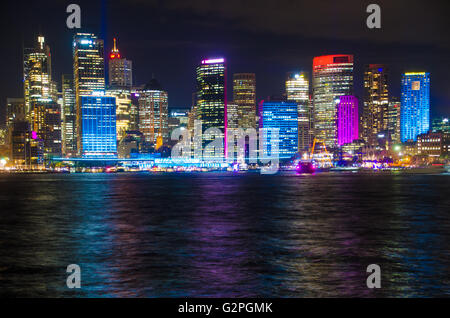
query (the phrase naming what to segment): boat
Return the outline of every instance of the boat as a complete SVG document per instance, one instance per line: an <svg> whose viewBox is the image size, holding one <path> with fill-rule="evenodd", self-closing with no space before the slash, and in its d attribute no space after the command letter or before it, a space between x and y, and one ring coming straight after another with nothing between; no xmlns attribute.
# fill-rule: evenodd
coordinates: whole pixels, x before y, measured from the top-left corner
<svg viewBox="0 0 450 318"><path fill-rule="evenodd" d="M316 167L312 162L308 161L300 161L297 166L296 169L297 173L306 174L311 174L316 172Z"/></svg>

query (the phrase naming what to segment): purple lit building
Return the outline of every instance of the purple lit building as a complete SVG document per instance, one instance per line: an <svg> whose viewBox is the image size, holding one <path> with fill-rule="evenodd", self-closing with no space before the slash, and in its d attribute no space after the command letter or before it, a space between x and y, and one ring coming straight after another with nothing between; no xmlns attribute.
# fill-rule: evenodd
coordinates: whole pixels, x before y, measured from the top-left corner
<svg viewBox="0 0 450 318"><path fill-rule="evenodd" d="M350 143L359 138L358 117L358 99L354 96L340 96L337 102L336 118L337 138L338 146L342 146L344 144Z"/></svg>

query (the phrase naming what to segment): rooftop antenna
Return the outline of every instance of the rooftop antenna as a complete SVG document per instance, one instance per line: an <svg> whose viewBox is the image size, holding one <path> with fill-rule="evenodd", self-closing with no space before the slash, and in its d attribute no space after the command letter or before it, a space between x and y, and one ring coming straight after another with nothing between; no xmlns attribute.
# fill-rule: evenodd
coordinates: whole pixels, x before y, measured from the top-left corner
<svg viewBox="0 0 450 318"><path fill-rule="evenodd" d="M119 52L118 51L116 47L116 38L113 38L113 42L114 42L113 46L113 50L111 50L115 53Z"/></svg>

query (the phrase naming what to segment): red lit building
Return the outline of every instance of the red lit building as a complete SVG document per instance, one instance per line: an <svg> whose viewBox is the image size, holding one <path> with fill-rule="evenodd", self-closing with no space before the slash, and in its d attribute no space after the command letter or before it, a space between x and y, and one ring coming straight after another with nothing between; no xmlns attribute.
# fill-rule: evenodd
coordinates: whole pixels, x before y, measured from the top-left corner
<svg viewBox="0 0 450 318"><path fill-rule="evenodd" d="M116 40L114 37L114 46L109 56L109 88L131 88L132 84L132 61L125 59L120 53L116 46Z"/></svg>
<svg viewBox="0 0 450 318"><path fill-rule="evenodd" d="M353 55L327 55L313 58L313 102L314 116L313 123L315 135L319 140L324 142L329 147L337 147L336 120L336 106L339 101L340 96L349 95L353 95Z"/></svg>

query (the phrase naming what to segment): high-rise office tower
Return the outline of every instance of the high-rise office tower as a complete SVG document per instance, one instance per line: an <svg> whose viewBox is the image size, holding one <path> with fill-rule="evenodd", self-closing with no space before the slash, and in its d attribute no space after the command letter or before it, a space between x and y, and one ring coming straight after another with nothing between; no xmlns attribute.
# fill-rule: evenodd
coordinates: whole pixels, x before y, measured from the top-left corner
<svg viewBox="0 0 450 318"><path fill-rule="evenodd" d="M25 110L31 124L32 121L32 111L34 102L43 102L52 100L51 67L51 55L49 46L45 44L45 38L42 36L38 36L36 46L33 48L25 48L23 54L24 90Z"/></svg>
<svg viewBox="0 0 450 318"><path fill-rule="evenodd" d="M20 121L18 120L13 123L11 127L10 156L11 161L16 168L35 168L43 164L43 142L34 131L31 130L29 121Z"/></svg>
<svg viewBox="0 0 450 318"><path fill-rule="evenodd" d="M33 124L32 126L33 130L43 142L43 150L44 158L47 159L54 157L60 157L62 152L61 125L61 107L55 102L52 101L48 102L33 102Z"/></svg>
<svg viewBox="0 0 450 318"><path fill-rule="evenodd" d="M271 156L275 155L273 148L274 143L278 143L278 155L280 159L288 159L295 155L298 151L298 114L297 103L292 101L282 101L274 100L266 101L262 100L259 105L259 115L260 119L259 124L260 132L265 134L263 144L262 146L267 155ZM278 129L278 138L275 138L274 129Z"/></svg>
<svg viewBox="0 0 450 318"><path fill-rule="evenodd" d="M89 96L81 96L80 99L80 131L81 133L78 137L78 142L81 156L89 158L112 158L117 156L116 123L116 102L114 97L108 96L104 96L104 92L98 91Z"/></svg>
<svg viewBox="0 0 450 318"><path fill-rule="evenodd" d="M364 99L363 122L362 124L363 128L362 136L366 143L372 145L376 143L378 135L387 133L388 129L389 115L389 101L388 78L388 71L386 65L376 64L370 64L366 66L364 77Z"/></svg>
<svg viewBox="0 0 450 318"><path fill-rule="evenodd" d="M313 58L313 90L314 126L315 136L321 141L325 143L327 147L337 147L336 130L336 103L340 96L347 95L353 95L353 55L327 55Z"/></svg>
<svg viewBox="0 0 450 318"><path fill-rule="evenodd" d="M112 50L109 56L109 88L126 88L130 89L132 86L132 61L125 59L120 53L116 46L116 40L114 37L114 45Z"/></svg>
<svg viewBox="0 0 450 318"><path fill-rule="evenodd" d="M299 150L306 149L310 146L312 135L312 109L310 104L309 91L309 83L308 74L304 72L298 73L288 73L286 81L286 97L288 101L295 101L298 106L298 119L299 123L298 132L298 146Z"/></svg>
<svg viewBox="0 0 450 318"><path fill-rule="evenodd" d="M240 116L239 110L239 106L237 103L228 101L230 102L227 102L227 128L229 129L233 129L242 128L244 127L239 127L239 114Z"/></svg>
<svg viewBox="0 0 450 318"><path fill-rule="evenodd" d="M76 119L77 141L77 151L79 155L88 152L82 149L83 143L81 137L83 135L82 126L82 118L81 97L90 95L94 92L104 92L105 88L104 57L104 47L103 40L97 38L94 34L82 33L78 33L74 36L73 47L73 58L74 80L76 107Z"/></svg>
<svg viewBox="0 0 450 318"><path fill-rule="evenodd" d="M123 88L111 88L106 91L106 95L109 96L115 97L116 103L116 114L117 122L116 120L117 136L117 140L119 141L126 136L126 132L132 130L132 124L133 120L132 111L132 102L131 93L129 89Z"/></svg>
<svg viewBox="0 0 450 318"><path fill-rule="evenodd" d="M226 153L227 109L226 88L226 67L224 58L208 59L202 61L200 66L197 67L197 110L196 108L197 119L202 120L203 140L202 145L204 150L206 145L215 139L225 137L224 148L224 154L219 158L211 152L204 151L203 156L205 160L213 159L220 160ZM221 136L214 136L209 134L205 134L205 131L210 128L219 128L222 132Z"/></svg>
<svg viewBox="0 0 450 318"><path fill-rule="evenodd" d="M423 134L428 132L430 128L430 74L426 72L411 72L403 74L402 81L401 104L401 141L404 142L411 140L416 141L418 135Z"/></svg>
<svg viewBox="0 0 450 318"><path fill-rule="evenodd" d="M76 133L76 104L74 88L73 77L72 75L64 74L62 76L62 98L63 102L61 114L62 118L62 151L65 156L75 156L77 148Z"/></svg>
<svg viewBox="0 0 450 318"><path fill-rule="evenodd" d="M142 85L138 87L133 87L131 90L131 99L130 116L130 120L129 129L132 131L138 131L139 129L139 93L145 86L146 85Z"/></svg>
<svg viewBox="0 0 450 318"><path fill-rule="evenodd" d="M195 121L197 118L197 107L194 103L189 111L188 116L188 123L187 127L191 136L193 136L194 132L194 129Z"/></svg>
<svg viewBox="0 0 450 318"><path fill-rule="evenodd" d="M187 128L189 119L188 116L189 111L186 109L172 109L169 113L168 123L169 131L169 139L173 130L177 128L181 128L182 127Z"/></svg>
<svg viewBox="0 0 450 318"><path fill-rule="evenodd" d="M168 119L168 93L164 91L160 84L156 79L152 79L139 93L139 129L144 135L145 141L154 145L166 144L169 138Z"/></svg>
<svg viewBox="0 0 450 318"><path fill-rule="evenodd" d="M389 138L392 142L396 143L400 142L400 134L401 112L401 107L400 100L396 97L391 97L389 101L388 130L390 138Z"/></svg>
<svg viewBox="0 0 450 318"><path fill-rule="evenodd" d="M52 81L51 56L49 46L45 44L45 38L42 36L38 36L37 43L34 48L24 48L24 95L26 115L33 131L37 134L37 138L43 142L43 155L48 158L61 155L61 109L57 102L58 97L56 83Z"/></svg>
<svg viewBox="0 0 450 318"><path fill-rule="evenodd" d="M239 107L237 108L238 114L238 120L237 124L239 128L256 128L256 81L254 73L237 73L233 75L233 102Z"/></svg>
<svg viewBox="0 0 450 318"><path fill-rule="evenodd" d="M432 123L432 132L439 132L450 133L450 125L449 118L447 117L439 117L437 118L433 118Z"/></svg>
<svg viewBox="0 0 450 318"><path fill-rule="evenodd" d="M336 123L337 129L337 136L338 146L341 146L345 144L351 143L359 138L359 124L358 103L358 99L354 96L339 96L339 102L337 106L337 119Z"/></svg>
<svg viewBox="0 0 450 318"><path fill-rule="evenodd" d="M25 121L26 119L26 110L25 105L24 98L7 98L6 117L6 128L8 129L12 126L15 121Z"/></svg>
<svg viewBox="0 0 450 318"><path fill-rule="evenodd" d="M237 103L228 101L227 104L227 132L230 136L234 136L237 135L238 129L239 128L241 128L246 129L251 127L240 127L239 125L242 113L239 111L240 109L239 105ZM238 152L238 141L234 140L233 150L233 154ZM230 147L230 144L226 146Z"/></svg>

